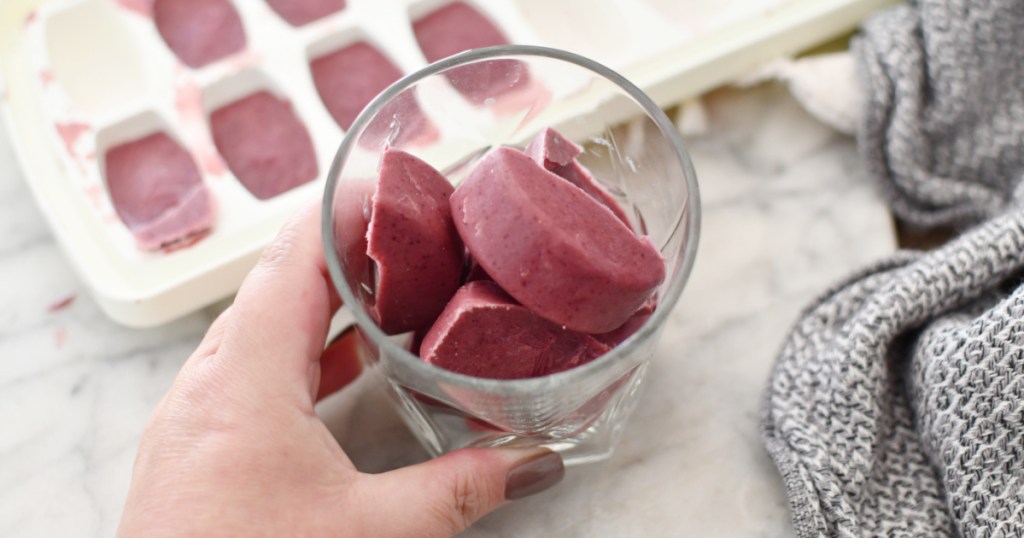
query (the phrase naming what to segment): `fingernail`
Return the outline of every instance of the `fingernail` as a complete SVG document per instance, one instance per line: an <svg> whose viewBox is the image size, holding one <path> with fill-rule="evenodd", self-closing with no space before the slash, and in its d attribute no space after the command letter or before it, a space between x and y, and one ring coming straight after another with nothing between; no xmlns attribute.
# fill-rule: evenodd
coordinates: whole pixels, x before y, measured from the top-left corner
<svg viewBox="0 0 1024 538"><path fill-rule="evenodd" d="M506 477L505 498L509 501L529 496L549 488L560 481L564 475L564 465L561 457L558 453L545 449L541 451L526 457L515 465L508 473Z"/></svg>

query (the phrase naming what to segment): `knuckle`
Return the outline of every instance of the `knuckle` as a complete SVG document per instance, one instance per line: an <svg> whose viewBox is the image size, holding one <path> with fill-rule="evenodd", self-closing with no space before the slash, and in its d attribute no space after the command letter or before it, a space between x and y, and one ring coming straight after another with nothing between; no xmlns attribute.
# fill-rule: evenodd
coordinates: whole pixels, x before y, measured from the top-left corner
<svg viewBox="0 0 1024 538"><path fill-rule="evenodd" d="M481 502L480 495L478 489L470 478L463 477L455 480L455 485L452 498L455 518L464 528L473 522L480 510Z"/></svg>
<svg viewBox="0 0 1024 538"><path fill-rule="evenodd" d="M311 203L291 216L278 233L274 241L263 250L258 266L263 266L273 268L278 267L290 261L295 251L300 249L306 241L311 239L306 235L314 233L319 237L319 229L316 225L319 221L320 207L319 203Z"/></svg>
<svg viewBox="0 0 1024 538"><path fill-rule="evenodd" d="M160 406L159 415L162 420L176 428L182 428L211 431L225 430L238 422L238 416L242 411L242 401L232 394L229 383L218 364L215 356L211 359L197 365L180 375Z"/></svg>
<svg viewBox="0 0 1024 538"><path fill-rule="evenodd" d="M478 477L471 473L460 473L452 478L448 486L448 492L447 501L442 512L443 523L454 533L461 532L486 513L489 505L486 484Z"/></svg>
<svg viewBox="0 0 1024 538"><path fill-rule="evenodd" d="M296 239L296 233L293 226L286 226L272 243L265 248L261 254L258 266L260 267L272 269L279 267L287 261Z"/></svg>
<svg viewBox="0 0 1024 538"><path fill-rule="evenodd" d="M458 517L450 510L446 507L440 507L437 511L435 520L436 524L435 528L437 532L436 536L453 536L463 531L469 525Z"/></svg>

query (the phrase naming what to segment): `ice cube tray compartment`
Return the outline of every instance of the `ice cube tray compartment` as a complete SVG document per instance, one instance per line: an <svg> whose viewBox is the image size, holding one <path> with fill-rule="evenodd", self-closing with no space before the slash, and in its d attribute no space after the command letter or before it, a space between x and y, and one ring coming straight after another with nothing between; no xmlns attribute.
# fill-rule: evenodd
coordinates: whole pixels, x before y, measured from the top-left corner
<svg viewBox="0 0 1024 538"><path fill-rule="evenodd" d="M122 103L143 98L148 89L149 75L143 58L135 45L138 39L129 28L117 20L116 5L103 2L83 2L55 14L47 19L45 50L48 55L48 70L39 74L49 73L53 83L65 92L69 105L87 115L101 114Z"/></svg>
<svg viewBox="0 0 1024 538"><path fill-rule="evenodd" d="M98 130L95 136L95 165L97 173L96 177L89 180L99 180L99 187L89 189L95 193L103 193L92 197L91 201L102 222L108 225L112 243L122 250L137 249L136 240L118 215L110 188L106 166L108 156L112 150L157 134L163 134L167 136L183 150L187 151L182 135L163 112L156 110L142 110L121 120L110 124ZM198 164L190 153L192 162L198 170Z"/></svg>
<svg viewBox="0 0 1024 538"><path fill-rule="evenodd" d="M247 45L247 36L239 14L230 0L154 0L151 7L154 25L165 43L182 63L193 69L197 69L243 52Z"/></svg>
<svg viewBox="0 0 1024 538"><path fill-rule="evenodd" d="M281 13L267 0L227 0L239 18L245 46L191 68L171 49L154 20L154 3L144 0L26 0L37 5L23 27L25 47L49 141L63 168L64 189L49 188L61 201L39 200L65 209L47 213L58 236L103 308L120 323L141 326L158 324L230 294L288 215L320 189L355 104L338 123L332 116L312 74L314 61L363 42L393 64L397 71L384 78L408 74L428 63L415 31L417 22L453 5L464 5L486 19L510 43L550 45L578 52L615 68L650 93L657 102L667 104L722 82L771 55L809 45L852 26L868 12L893 0L784 0L671 2L667 0L333 0L336 8L307 21L299 14ZM161 131L191 154L213 203L214 219L209 233L185 248L143 251L113 207L105 178L104 157L111 148ZM287 102L312 139L318 173L313 180L261 201L234 176L213 140L211 113L261 90ZM503 116L493 136L497 140L545 125L564 126L567 134L583 142L592 133L580 114L617 114L617 106L592 89L552 71L530 75L529 96L574 95L565 108L534 117L521 103L505 107L491 99L466 98L449 80L421 87L414 98L429 127L438 115L455 115L470 123L491 115ZM437 131L423 136L422 154L443 154L453 166L471 159L462 133ZM689 48L689 41L720 26L727 37ZM374 148L364 148L362 161L372 175ZM755 50L755 42L774 37L774 47Z"/></svg>

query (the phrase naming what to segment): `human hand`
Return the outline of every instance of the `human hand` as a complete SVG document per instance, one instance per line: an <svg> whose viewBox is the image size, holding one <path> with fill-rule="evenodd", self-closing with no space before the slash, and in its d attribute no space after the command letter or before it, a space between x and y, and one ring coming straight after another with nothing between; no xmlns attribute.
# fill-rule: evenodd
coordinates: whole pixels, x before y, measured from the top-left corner
<svg viewBox="0 0 1024 538"><path fill-rule="evenodd" d="M352 330L324 349L330 318L341 304L325 269L319 230L319 205L310 205L289 222L244 281L233 304L218 317L157 408L142 437L119 531L120 536L226 536L251 535L444 536L454 534L507 501L543 490L560 480L564 472L560 456L545 449L462 449L424 463L376 475L358 472L315 412L314 403L346 385L360 374Z"/></svg>

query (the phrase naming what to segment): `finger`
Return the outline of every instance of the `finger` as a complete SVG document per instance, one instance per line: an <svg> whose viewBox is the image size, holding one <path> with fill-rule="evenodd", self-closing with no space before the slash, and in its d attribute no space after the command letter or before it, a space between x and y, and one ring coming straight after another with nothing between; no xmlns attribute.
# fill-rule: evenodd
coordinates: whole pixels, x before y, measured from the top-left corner
<svg viewBox="0 0 1024 538"><path fill-rule="evenodd" d="M311 407L316 388L315 380L318 363L334 308L340 303L330 283L324 260L321 241L319 204L309 204L288 221L272 244L265 249L258 263L242 283L225 326L218 357L229 378L245 380L239 385L263 397L288 393Z"/></svg>
<svg viewBox="0 0 1024 538"><path fill-rule="evenodd" d="M202 340L185 364L185 368L192 367L194 364L202 362L207 358L217 353L223 339L223 334L225 325L230 316L231 306L229 306L221 312L211 324Z"/></svg>
<svg viewBox="0 0 1024 538"><path fill-rule="evenodd" d="M461 532L478 519L510 500L521 498L548 488L562 479L565 467L559 454L543 448L513 449L474 448L456 451L424 463L371 477L373 499L380 499L373 507L379 517L372 519L387 525L379 534L400 536L411 535L447 536Z"/></svg>
<svg viewBox="0 0 1024 538"><path fill-rule="evenodd" d="M335 338L321 354L320 365L320 377L316 399L318 401L336 392L353 381L360 375L362 368L359 358L359 336L354 326L346 329Z"/></svg>

